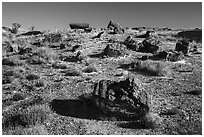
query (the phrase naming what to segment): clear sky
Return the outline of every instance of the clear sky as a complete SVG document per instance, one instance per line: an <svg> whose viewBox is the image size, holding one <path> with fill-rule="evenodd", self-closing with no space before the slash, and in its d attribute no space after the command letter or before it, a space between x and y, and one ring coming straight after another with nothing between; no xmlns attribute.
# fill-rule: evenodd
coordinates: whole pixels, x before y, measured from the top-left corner
<svg viewBox="0 0 204 137"><path fill-rule="evenodd" d="M69 23L89 23L91 27L102 28L106 28L110 20L116 21L123 26L132 28L133 27L143 26L150 27L158 27L181 28L189 28L202 27L202 2L196 2L192 3L188 2L182 3L174 2L170 3L164 2L165 3L157 2L125 2L94 2L83 2L85 3L79 2L74 3L68 2L36 2L38 3L30 2L2 2L2 26L10 26L14 22L20 23L23 26L21 27L27 29L32 25L36 26L36 29L55 29L57 27L63 29L69 28Z"/></svg>

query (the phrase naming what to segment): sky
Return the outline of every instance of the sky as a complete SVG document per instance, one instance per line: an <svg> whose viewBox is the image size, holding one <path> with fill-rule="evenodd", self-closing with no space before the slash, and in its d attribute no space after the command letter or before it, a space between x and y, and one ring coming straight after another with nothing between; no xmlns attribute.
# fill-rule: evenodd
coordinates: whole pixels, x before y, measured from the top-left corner
<svg viewBox="0 0 204 137"><path fill-rule="evenodd" d="M77 3L69 2L26 2L2 2L2 26L11 26L15 22L21 24L21 27L27 29L33 25L39 30L48 29L54 29L56 28L65 29L69 28L69 23L89 23L90 27L101 28L106 28L110 20L117 22L122 26L131 28L144 26L149 27L158 27L181 28L202 28L202 2L179 2L181 3L175 2L135 2L75 2Z"/></svg>

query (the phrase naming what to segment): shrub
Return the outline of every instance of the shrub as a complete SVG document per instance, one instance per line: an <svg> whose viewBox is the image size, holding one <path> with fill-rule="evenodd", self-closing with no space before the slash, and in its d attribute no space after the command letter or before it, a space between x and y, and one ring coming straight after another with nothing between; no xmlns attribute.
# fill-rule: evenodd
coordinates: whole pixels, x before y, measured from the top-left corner
<svg viewBox="0 0 204 137"><path fill-rule="evenodd" d="M171 69L167 63L159 61L145 60L147 61L138 61L130 64L131 69L134 71L142 72L144 74L152 76L170 76L171 74Z"/></svg>
<svg viewBox="0 0 204 137"><path fill-rule="evenodd" d="M26 79L30 81L30 80L39 79L40 77L38 75L34 74L28 74L26 77Z"/></svg>

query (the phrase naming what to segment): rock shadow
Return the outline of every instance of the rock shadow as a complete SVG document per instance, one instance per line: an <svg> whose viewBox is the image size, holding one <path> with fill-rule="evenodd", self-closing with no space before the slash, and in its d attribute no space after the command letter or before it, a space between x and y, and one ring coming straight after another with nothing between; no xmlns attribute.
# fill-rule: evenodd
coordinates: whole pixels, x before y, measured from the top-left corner
<svg viewBox="0 0 204 137"><path fill-rule="evenodd" d="M58 114L59 114L63 116L68 116L77 118L88 119L99 119L99 114L100 114L98 110L94 105L90 99L86 99L70 100L66 100L54 99L50 102L50 106L52 110Z"/></svg>
<svg viewBox="0 0 204 137"><path fill-rule="evenodd" d="M133 121L129 122L125 122L117 124L118 127L132 129L148 129L152 128L152 126L147 124L143 121Z"/></svg>

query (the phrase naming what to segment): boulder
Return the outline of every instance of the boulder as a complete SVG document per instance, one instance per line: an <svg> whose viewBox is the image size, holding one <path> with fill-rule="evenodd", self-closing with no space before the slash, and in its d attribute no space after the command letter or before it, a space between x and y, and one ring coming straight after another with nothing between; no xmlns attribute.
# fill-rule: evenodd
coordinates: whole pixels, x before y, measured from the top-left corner
<svg viewBox="0 0 204 137"><path fill-rule="evenodd" d="M70 28L73 29L84 29L89 28L89 24L87 23L73 23L69 24Z"/></svg>
<svg viewBox="0 0 204 137"><path fill-rule="evenodd" d="M118 43L110 43L112 44L108 44L104 50L103 53L103 55L110 57L114 57L123 56L126 54L127 54L127 49L125 45Z"/></svg>
<svg viewBox="0 0 204 137"><path fill-rule="evenodd" d="M127 48L133 50L133 51L137 51L139 48L139 46L137 42L133 40L131 36L128 36L124 41L124 46L125 44Z"/></svg>
<svg viewBox="0 0 204 137"><path fill-rule="evenodd" d="M180 40L176 43L175 51L181 52L179 51L183 52L184 55L187 55L189 50L189 41L184 39Z"/></svg>
<svg viewBox="0 0 204 137"><path fill-rule="evenodd" d="M125 32L123 27L118 23L111 21L110 21L107 27L109 29L113 30L113 33L116 34L123 34Z"/></svg>
<svg viewBox="0 0 204 137"><path fill-rule="evenodd" d="M139 119L145 115L149 110L147 93L143 90L142 91L142 86L139 80L135 78L126 77L126 78L119 79L114 81L115 80L99 80L101 81L95 83L94 88L92 99L98 109L102 111L105 115L133 120Z"/></svg>
<svg viewBox="0 0 204 137"><path fill-rule="evenodd" d="M139 47L139 51L141 52L152 53L154 54L155 52L156 54L159 48L158 43L159 45L160 41L153 39L145 39L142 43L143 44Z"/></svg>

